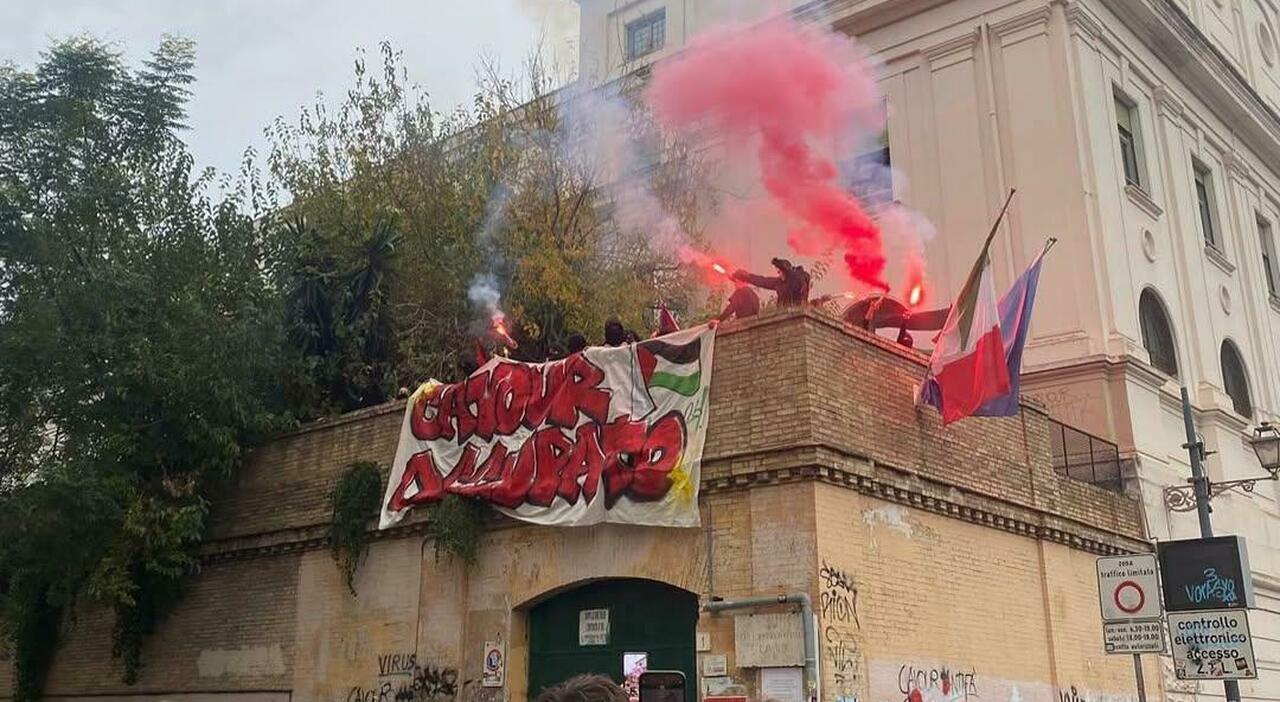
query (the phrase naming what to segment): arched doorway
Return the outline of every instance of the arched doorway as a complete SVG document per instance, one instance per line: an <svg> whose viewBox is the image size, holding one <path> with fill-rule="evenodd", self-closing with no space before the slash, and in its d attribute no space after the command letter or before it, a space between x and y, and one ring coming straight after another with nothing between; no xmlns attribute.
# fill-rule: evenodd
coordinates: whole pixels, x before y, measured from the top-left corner
<svg viewBox="0 0 1280 702"><path fill-rule="evenodd" d="M547 687L579 673L601 673L623 683L623 658L626 653L647 653L649 669L682 670L691 689L695 683L695 632L698 615L698 603L696 594L659 582L640 579L611 579L592 582L558 594L534 606L529 613L529 699ZM582 645L579 628L584 617L596 623L595 631L599 631L599 621L607 617L607 637L595 632L593 640ZM697 700L692 690L687 690L686 700Z"/></svg>

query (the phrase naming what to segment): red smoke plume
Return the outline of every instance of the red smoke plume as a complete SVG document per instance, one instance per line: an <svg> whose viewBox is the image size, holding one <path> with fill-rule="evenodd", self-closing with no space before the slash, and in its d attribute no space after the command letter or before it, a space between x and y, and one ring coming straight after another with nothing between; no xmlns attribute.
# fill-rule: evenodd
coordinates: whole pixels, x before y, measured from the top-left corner
<svg viewBox="0 0 1280 702"><path fill-rule="evenodd" d="M880 231L855 197L843 189L832 153L853 134L876 134L882 126L881 98L865 53L846 37L817 26L802 25L787 17L752 26L718 28L699 35L680 54L656 65L647 97L655 115L669 129L689 132L705 130L735 138L755 140L764 190L798 223L788 240L799 254L838 247L854 279L887 291Z"/></svg>

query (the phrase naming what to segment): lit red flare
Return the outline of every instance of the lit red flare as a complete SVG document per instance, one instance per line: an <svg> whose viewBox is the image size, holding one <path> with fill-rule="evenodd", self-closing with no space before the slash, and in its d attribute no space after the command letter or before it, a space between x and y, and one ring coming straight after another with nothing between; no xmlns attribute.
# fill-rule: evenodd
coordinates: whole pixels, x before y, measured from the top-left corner
<svg viewBox="0 0 1280 702"><path fill-rule="evenodd" d="M496 315L492 318L491 325L491 330L496 339L509 349L513 350L518 348L518 343L509 335L505 322L505 317L501 315Z"/></svg>
<svg viewBox="0 0 1280 702"><path fill-rule="evenodd" d="M911 306L915 306L919 304L923 297L923 286L921 283L917 282L911 289L909 294L908 301Z"/></svg>
<svg viewBox="0 0 1280 702"><path fill-rule="evenodd" d="M725 277L732 277L732 268L706 253L687 246L681 246L679 252L680 259L684 262L691 264L706 271L710 276Z"/></svg>

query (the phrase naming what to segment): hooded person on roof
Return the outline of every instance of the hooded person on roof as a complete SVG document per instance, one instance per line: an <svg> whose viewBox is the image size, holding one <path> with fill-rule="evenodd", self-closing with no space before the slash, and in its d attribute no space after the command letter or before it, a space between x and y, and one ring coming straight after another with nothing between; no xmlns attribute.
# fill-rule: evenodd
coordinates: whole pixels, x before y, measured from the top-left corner
<svg viewBox="0 0 1280 702"><path fill-rule="evenodd" d="M811 281L809 273L802 266L795 266L788 260L774 257L771 262L778 274L774 276L766 276L753 274L741 269L734 272L732 277L736 280L748 283L757 287L772 290L776 293L778 305L784 307L798 307L808 303Z"/></svg>

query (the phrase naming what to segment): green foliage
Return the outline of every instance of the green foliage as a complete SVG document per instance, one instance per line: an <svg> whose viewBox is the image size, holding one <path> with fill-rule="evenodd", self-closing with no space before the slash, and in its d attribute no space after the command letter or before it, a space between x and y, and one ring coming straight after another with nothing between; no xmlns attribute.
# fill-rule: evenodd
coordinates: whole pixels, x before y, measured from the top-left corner
<svg viewBox="0 0 1280 702"><path fill-rule="evenodd" d="M395 273L392 264L400 237L389 220L377 220L368 236L355 236L348 232L341 236L320 232L297 214L281 228L284 257L285 323L294 371L287 376L286 390L290 406L305 418L355 410L387 401L394 387L396 361L392 321L387 300L388 290L394 287ZM355 242L348 252L346 242Z"/></svg>
<svg viewBox="0 0 1280 702"><path fill-rule="evenodd" d="M292 201L289 215L306 219L306 237L287 221L277 225L280 240L310 241L316 250L286 269L286 278L304 270L311 286L332 290L345 272L359 267L362 235L388 225L398 233L395 257L388 258L377 332L350 332L351 341L376 339L380 350L382 390L415 385L424 377L454 377L459 356L468 355L480 314L467 299L468 284L479 274L493 275L503 293L502 303L526 352L560 345L575 331L598 339L606 319L617 314L630 328L645 329L645 313L661 300L679 312L696 315L692 280L678 271L673 251L655 251L646 232L620 230L612 215L614 203L598 172L598 155L562 132L559 97L549 93L547 76L535 64L520 85L488 70L470 109L441 116L406 79L397 53L383 44L381 71L357 61L355 84L337 111L319 106L304 110L295 124L279 120L272 128L271 171L280 191ZM696 230L697 212L707 199L693 152L673 143L652 175L652 190L688 230ZM305 398L303 414L314 415L355 406L342 392L352 385L352 352L340 351L326 361L306 360L294 396ZM637 138L648 128L643 115L635 115ZM290 329L321 330L325 325L307 321ZM297 347L300 359L318 358L307 347ZM335 347L343 324L334 323ZM302 291L296 280L284 288ZM333 301L332 293L311 298ZM330 303L332 318L342 316Z"/></svg>
<svg viewBox="0 0 1280 702"><path fill-rule="evenodd" d="M363 461L351 464L338 479L331 492L332 513L330 534L332 555L344 575L349 590L355 595L354 576L367 551L368 539L368 523L371 516L377 513L380 504L381 490L381 475L376 463Z"/></svg>
<svg viewBox="0 0 1280 702"><path fill-rule="evenodd" d="M279 305L263 270L262 234L238 201L210 202L211 173L193 174L191 157L178 136L192 79L193 47L189 42L166 39L140 71L129 70L114 51L88 38L55 44L32 72L0 67L0 356L0 517L0 606L4 633L16 646L21 695L37 696L59 620L82 592L116 613L116 648L130 681L137 676L141 639L176 596L182 577L196 567L194 550L203 532L208 484L231 473L246 442L285 423L271 403L279 373L272 350L280 346Z"/></svg>
<svg viewBox="0 0 1280 702"><path fill-rule="evenodd" d="M429 519L430 531L434 541L435 554L438 559L442 552L452 558L457 558L468 565L474 562L484 530L485 507L479 501L454 494L448 494L432 507Z"/></svg>

